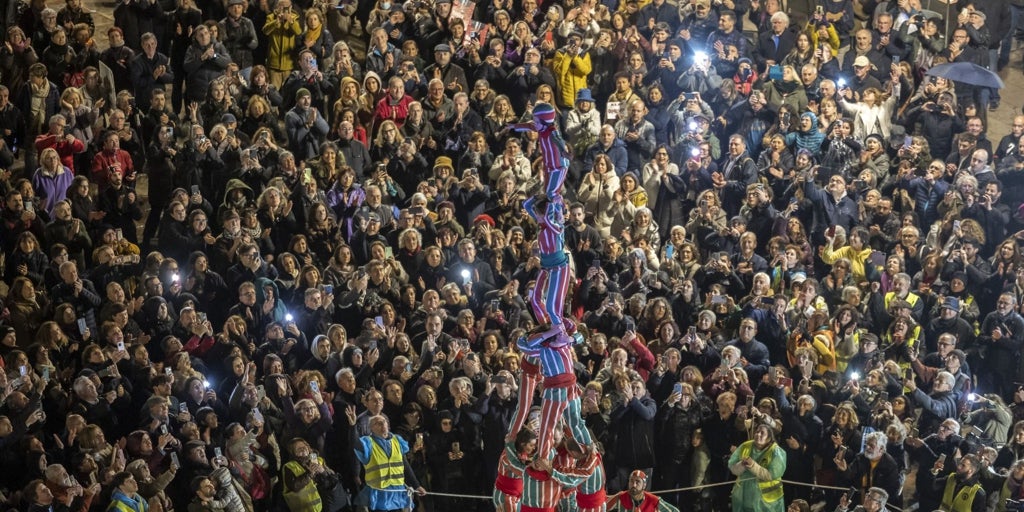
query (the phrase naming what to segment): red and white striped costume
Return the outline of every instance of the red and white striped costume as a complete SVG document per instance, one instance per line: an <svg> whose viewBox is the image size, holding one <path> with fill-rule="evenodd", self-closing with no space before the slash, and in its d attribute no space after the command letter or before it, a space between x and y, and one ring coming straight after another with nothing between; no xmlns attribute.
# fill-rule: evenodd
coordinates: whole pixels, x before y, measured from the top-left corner
<svg viewBox="0 0 1024 512"><path fill-rule="evenodd" d="M523 490L523 473L527 465L519 455L508 455L516 450L514 443L508 443L500 456L498 464L498 470L493 497L494 506L498 512L516 512Z"/></svg>
<svg viewBox="0 0 1024 512"><path fill-rule="evenodd" d="M605 512L607 497L605 487L605 476L602 457L596 451L588 459L581 461L570 455L567 451L560 449L554 461L554 467L562 472L586 478L577 487L565 490L563 494L562 510L567 510L583 512Z"/></svg>
<svg viewBox="0 0 1024 512"><path fill-rule="evenodd" d="M520 503L520 512L554 512L562 495L563 487L574 487L583 481L584 477L564 474L554 469L551 473L536 470L532 468L526 468L523 479L524 484L523 493Z"/></svg>

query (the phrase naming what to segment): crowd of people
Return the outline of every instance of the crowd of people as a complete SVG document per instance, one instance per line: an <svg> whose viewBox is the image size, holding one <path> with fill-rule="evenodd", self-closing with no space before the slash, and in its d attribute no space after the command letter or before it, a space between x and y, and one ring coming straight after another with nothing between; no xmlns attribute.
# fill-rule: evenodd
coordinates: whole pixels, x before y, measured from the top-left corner
<svg viewBox="0 0 1024 512"><path fill-rule="evenodd" d="M607 491L610 509L770 511L918 506L922 510L1018 510L1024 497L1024 209L1024 116L1015 116L1009 134L989 131L987 113L1001 108L999 90L927 75L939 63L973 63L996 71L1008 65L1022 2L981 0L921 6L922 0L680 0L407 0L122 1L113 9L114 27L95 35L94 14L79 0L0 0L0 194L0 288L0 504L11 510L451 510L511 508L494 490L514 492L503 471L530 466L528 489L566 482L564 509L604 510L594 498ZM559 177L565 251L546 245L544 217L527 206L546 201L545 134L516 128L541 105L570 157ZM567 333L574 330L563 387L520 391L534 367L516 342L536 332ZM537 451L538 440L601 477L601 489L572 480ZM543 426L542 391L584 421L584 434ZM735 480L735 485L649 494ZM149 192L135 192L144 173Z"/></svg>

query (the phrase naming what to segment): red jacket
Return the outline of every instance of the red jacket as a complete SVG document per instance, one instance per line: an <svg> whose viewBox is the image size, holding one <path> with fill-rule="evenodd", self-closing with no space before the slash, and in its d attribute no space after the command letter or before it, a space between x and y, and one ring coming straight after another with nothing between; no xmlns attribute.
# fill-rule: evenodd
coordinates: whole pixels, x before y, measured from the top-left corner
<svg viewBox="0 0 1024 512"><path fill-rule="evenodd" d="M392 100L390 94L386 94L377 104L374 111L374 121L373 125L375 133L378 130L381 123L386 120L391 120L395 122L398 128L402 127L408 115L408 109L410 104L415 101L410 95L404 94L402 98L396 102Z"/></svg>
<svg viewBox="0 0 1024 512"><path fill-rule="evenodd" d="M634 364L634 369L639 373L642 378L646 381L655 367L656 359L653 354L639 338L634 337L629 343L635 352L636 356L636 360Z"/></svg>
<svg viewBox="0 0 1024 512"><path fill-rule="evenodd" d="M93 160L91 172L92 181L96 182L99 186L100 190L104 190L109 186L108 169L113 168L120 174L126 183L134 179L135 172L131 156L126 150L118 149L112 155L106 151L102 151L96 154Z"/></svg>
<svg viewBox="0 0 1024 512"><path fill-rule="evenodd" d="M36 149L39 154L45 149L50 148L55 148L63 165L77 174L74 164L74 154L80 153L85 151L85 144L80 140L74 137L73 142L69 142L63 138L58 139L54 134L41 134L36 137L35 142Z"/></svg>

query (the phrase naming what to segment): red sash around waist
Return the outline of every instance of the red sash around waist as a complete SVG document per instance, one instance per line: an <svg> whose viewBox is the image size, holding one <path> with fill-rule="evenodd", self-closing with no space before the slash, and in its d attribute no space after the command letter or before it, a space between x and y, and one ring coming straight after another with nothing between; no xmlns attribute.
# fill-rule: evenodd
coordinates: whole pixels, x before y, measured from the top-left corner
<svg viewBox="0 0 1024 512"><path fill-rule="evenodd" d="M508 495L517 497L521 497L523 489L523 479L514 478L498 473L495 483L495 487L499 490Z"/></svg>
<svg viewBox="0 0 1024 512"><path fill-rule="evenodd" d="M605 503L607 499L606 490L602 489L595 493L589 494L577 493L576 499L578 508L596 508Z"/></svg>
<svg viewBox="0 0 1024 512"><path fill-rule="evenodd" d="M534 364L527 361L525 357L520 360L520 366L525 374L532 375L540 375L540 369L539 365Z"/></svg>
<svg viewBox="0 0 1024 512"><path fill-rule="evenodd" d="M550 377L544 377L544 388L561 388L574 386L576 383L576 378L575 374L571 372L565 373Z"/></svg>

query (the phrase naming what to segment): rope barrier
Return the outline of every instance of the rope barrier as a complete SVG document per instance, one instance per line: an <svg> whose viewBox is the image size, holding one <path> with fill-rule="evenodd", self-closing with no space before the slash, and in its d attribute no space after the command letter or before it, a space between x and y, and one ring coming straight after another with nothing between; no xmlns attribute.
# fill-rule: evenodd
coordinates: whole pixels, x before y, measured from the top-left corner
<svg viewBox="0 0 1024 512"><path fill-rule="evenodd" d="M728 485L733 485L740 481L738 480L721 482L696 486L684 487L672 489L653 491L650 492L653 494L666 494L680 492L703 489Z"/></svg>
<svg viewBox="0 0 1024 512"><path fill-rule="evenodd" d="M802 486L817 488L822 489L826 489L843 491L847 491L851 488L848 487L828 486L827 485L815 484L804 482L791 481L782 479L781 482L788 484Z"/></svg>
<svg viewBox="0 0 1024 512"><path fill-rule="evenodd" d="M461 494L443 493L437 492L427 491L426 495L431 496L451 497L455 498L478 499L486 500L490 500L493 498L490 496L485 496L467 495Z"/></svg>
<svg viewBox="0 0 1024 512"><path fill-rule="evenodd" d="M753 478L745 478L736 480L664 490L653 491L650 493L656 495L673 493L706 489L710 488L737 484L743 482L757 480ZM785 484L829 490L849 491L849 487L842 487L781 479L780 482ZM487 496L447 493L427 491L426 496L433 496L472 499L490 500L493 496ZM385 489L385 491L414 493L413 488L400 489ZM886 509L898 512L903 512L903 509L887 504Z"/></svg>

